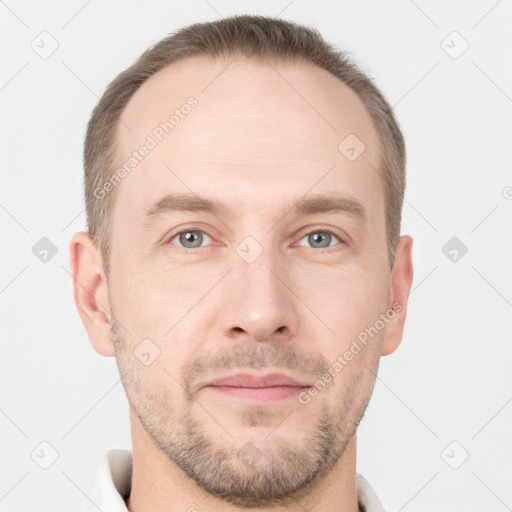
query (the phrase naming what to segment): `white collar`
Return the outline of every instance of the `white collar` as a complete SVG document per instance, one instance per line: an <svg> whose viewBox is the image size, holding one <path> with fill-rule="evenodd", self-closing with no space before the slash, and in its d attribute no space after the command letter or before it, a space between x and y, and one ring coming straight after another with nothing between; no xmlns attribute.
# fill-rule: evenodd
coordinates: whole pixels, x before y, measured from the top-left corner
<svg viewBox="0 0 512 512"><path fill-rule="evenodd" d="M131 451L123 449L110 449L103 454L98 465L92 500L93 508L89 507L83 512L95 512L99 510L111 512L127 512L125 500L129 495L131 488L133 461ZM362 475L356 474L356 480L359 503L364 512L385 512L375 492L367 480Z"/></svg>

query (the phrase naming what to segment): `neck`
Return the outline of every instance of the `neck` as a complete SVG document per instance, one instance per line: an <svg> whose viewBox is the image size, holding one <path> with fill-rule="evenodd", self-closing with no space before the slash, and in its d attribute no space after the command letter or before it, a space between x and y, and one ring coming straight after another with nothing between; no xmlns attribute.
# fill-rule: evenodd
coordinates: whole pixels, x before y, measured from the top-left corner
<svg viewBox="0 0 512 512"><path fill-rule="evenodd" d="M241 508L213 496L200 487L153 444L137 417L130 411L130 415L133 451L133 469L131 493L126 503L129 512L147 512L157 510L161 512L230 512L264 510L260 507L252 508ZM345 450L335 467L316 484L309 493L290 505L265 508L267 512L304 512L318 512L327 510L341 512L358 512L356 480L356 436L354 435L347 445Z"/></svg>

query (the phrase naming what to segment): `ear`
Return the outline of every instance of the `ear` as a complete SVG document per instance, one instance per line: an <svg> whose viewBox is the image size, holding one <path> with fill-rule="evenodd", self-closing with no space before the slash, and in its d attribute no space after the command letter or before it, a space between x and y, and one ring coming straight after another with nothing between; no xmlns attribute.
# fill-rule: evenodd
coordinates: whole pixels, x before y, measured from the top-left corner
<svg viewBox="0 0 512 512"><path fill-rule="evenodd" d="M73 290L74 300L80 316L92 345L97 352L105 356L115 356L115 348L110 333L110 325L109 321L111 313L109 308L107 280L103 270L101 254L95 243L87 232L77 232L72 238L70 244L70 258L73 280Z"/></svg>
<svg viewBox="0 0 512 512"><path fill-rule="evenodd" d="M390 298L388 308L393 309L394 313L394 318L390 320L386 327L382 346L381 355L384 356L393 353L401 343L406 316L408 300L413 279L413 269L412 254L413 238L407 235L400 236L396 251L395 262L391 277Z"/></svg>

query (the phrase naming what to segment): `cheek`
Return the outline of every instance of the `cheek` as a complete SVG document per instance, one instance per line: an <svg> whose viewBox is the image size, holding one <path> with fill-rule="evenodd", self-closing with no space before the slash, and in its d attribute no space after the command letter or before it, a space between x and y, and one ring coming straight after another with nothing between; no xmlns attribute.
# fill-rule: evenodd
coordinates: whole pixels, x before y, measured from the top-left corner
<svg viewBox="0 0 512 512"><path fill-rule="evenodd" d="M388 285L382 276L369 274L356 269L344 269L338 272L332 271L317 274L314 278L309 276L307 281L303 281L304 299L334 332L336 336L348 335L352 336L375 322L386 306L388 294Z"/></svg>
<svg viewBox="0 0 512 512"><path fill-rule="evenodd" d="M111 293L115 305L115 312L118 319L132 335L165 340L172 336L172 329L184 318L188 318L189 314L193 314L193 307L207 290L207 285L215 276L205 277L199 273L182 269L161 267L157 265L149 267L126 259L113 272L112 288Z"/></svg>
<svg viewBox="0 0 512 512"><path fill-rule="evenodd" d="M139 378L147 393L151 393L150 389L161 387L176 399L182 389L178 388L174 389L181 377L181 371L184 361L188 361L197 356L197 333L193 330L208 321L204 316L204 308L196 307L201 298L219 278L214 275L205 276L187 269L186 273L182 270L155 268L129 272L127 266L118 270L118 276L126 276L126 279L118 279L115 284L113 296L116 319L127 329L121 331L124 340L129 348L126 350L125 363L139 371L140 377L134 376L134 381ZM138 355L143 360L148 358L155 361L146 367L134 358Z"/></svg>
<svg viewBox="0 0 512 512"><path fill-rule="evenodd" d="M146 341L142 349L138 349L136 345L131 345L124 340L124 344L117 349L116 358L125 391L132 405L149 420L151 416L169 415L178 406L184 406L185 399L180 381L181 360L174 347L161 346L162 350L157 349ZM148 359L145 355L150 354Z"/></svg>
<svg viewBox="0 0 512 512"><path fill-rule="evenodd" d="M329 329L322 329L326 335L318 338L319 344L318 348L325 356L329 364L333 364L346 353L342 363L349 363L353 360L366 361L366 357L372 357L373 352L378 352L378 344L384 333L382 322L380 316L386 309L388 291L385 280L381 277L348 272L338 273L331 272L330 275L319 276L310 282L304 284L304 300Z"/></svg>

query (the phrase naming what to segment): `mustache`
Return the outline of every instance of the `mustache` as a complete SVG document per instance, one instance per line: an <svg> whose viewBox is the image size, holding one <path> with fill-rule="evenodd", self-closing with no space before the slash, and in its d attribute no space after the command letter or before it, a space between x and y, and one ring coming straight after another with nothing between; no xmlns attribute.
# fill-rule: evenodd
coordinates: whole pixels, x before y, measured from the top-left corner
<svg viewBox="0 0 512 512"><path fill-rule="evenodd" d="M329 365L327 361L322 355L308 353L291 345L286 341L275 339L265 342L246 341L227 346L223 349L214 353L200 355L185 363L182 368L182 381L186 390L193 395L194 384L206 371L213 371L226 372L236 369L247 369L260 370L268 368L279 370L287 370L296 375L312 376L319 377L328 371Z"/></svg>

